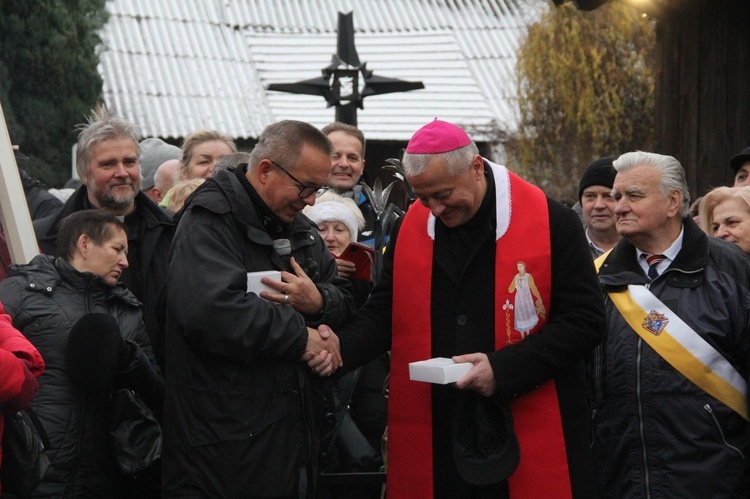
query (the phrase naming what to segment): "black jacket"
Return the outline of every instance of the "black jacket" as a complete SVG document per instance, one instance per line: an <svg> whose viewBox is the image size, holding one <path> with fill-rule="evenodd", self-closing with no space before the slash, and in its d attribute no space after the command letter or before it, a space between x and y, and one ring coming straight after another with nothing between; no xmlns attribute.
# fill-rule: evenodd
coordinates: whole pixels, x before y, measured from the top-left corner
<svg viewBox="0 0 750 499"><path fill-rule="evenodd" d="M133 275L132 269L126 269L122 278L143 305L143 317L150 340L159 365L163 368L164 316L162 291L166 282L169 249L175 230L175 226L168 215L144 194L140 191L135 198L136 210L134 214L140 218L139 251L130 251L128 257L132 268L140 268L138 275ZM57 214L34 221L34 227L38 243L42 253L56 256L56 244L59 225L62 219L75 212L93 208L88 201L87 189L84 184L75 191ZM128 234L129 241L134 238L135 234ZM138 286L130 284L137 282Z"/></svg>
<svg viewBox="0 0 750 499"><path fill-rule="evenodd" d="M750 489L748 460L750 448L750 424L723 404L705 393L673 368L633 331L611 301L607 298L608 333L594 369L594 454L605 497L746 497ZM689 218L684 218L683 248L668 268L651 283L636 260L636 248L623 238L607 257L600 270L600 281L605 291L618 291L630 284L648 284L650 291L724 356L747 381L750 369L750 261L737 246L705 235Z"/></svg>
<svg viewBox="0 0 750 499"><path fill-rule="evenodd" d="M180 220L171 253L167 294L168 311L166 345L168 376L165 403L164 497L282 497L298 495L300 471L315 472L308 467L317 455L317 434L311 390L320 381L300 360L308 339L305 318L289 306L272 304L247 291L247 272L286 268L263 225L249 195L234 172L225 171L208 181L189 199ZM354 308L347 281L337 276L336 264L311 221L300 214L287 229L293 258L309 269L317 268L313 279L326 301L321 315L306 321L313 327L322 322L340 323ZM308 475L311 485L315 475Z"/></svg>
<svg viewBox="0 0 750 499"><path fill-rule="evenodd" d="M133 295L121 285L111 288L91 274L79 272L64 260L38 254L28 265L13 265L8 277L0 284L0 299L16 327L33 343L45 360L46 370L39 380L40 387L31 405L50 439L50 447L46 451L52 465L33 497L58 498L90 497L121 498L124 484L111 452L107 428L109 404L109 392L96 393L85 392L73 384L65 371L68 335L73 324L85 313L109 313L116 318L124 340L136 343L130 363L118 373L117 386L135 389L155 412L159 412L164 383L155 361L143 324L140 305ZM137 380L137 386L133 386L132 380Z"/></svg>

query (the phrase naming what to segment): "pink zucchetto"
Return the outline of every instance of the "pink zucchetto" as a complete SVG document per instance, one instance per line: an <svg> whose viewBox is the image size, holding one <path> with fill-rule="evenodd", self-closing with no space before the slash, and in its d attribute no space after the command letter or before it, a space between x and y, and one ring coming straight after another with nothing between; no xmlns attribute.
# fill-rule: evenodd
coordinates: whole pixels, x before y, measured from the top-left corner
<svg viewBox="0 0 750 499"><path fill-rule="evenodd" d="M440 120L436 119L418 130L412 137L406 147L406 153L413 154L436 154L449 152L466 146L470 144L471 140L464 130L453 124Z"/></svg>

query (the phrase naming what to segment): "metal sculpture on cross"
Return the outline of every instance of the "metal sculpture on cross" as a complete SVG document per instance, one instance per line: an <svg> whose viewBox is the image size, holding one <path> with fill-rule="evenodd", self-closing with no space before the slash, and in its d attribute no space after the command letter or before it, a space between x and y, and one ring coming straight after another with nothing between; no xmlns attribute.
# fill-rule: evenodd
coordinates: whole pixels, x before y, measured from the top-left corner
<svg viewBox="0 0 750 499"><path fill-rule="evenodd" d="M338 28L337 53L332 56L331 64L322 70L322 76L293 83L279 83L267 85L268 90L280 91L299 94L316 95L324 97L329 107L336 106L336 120L352 125L357 126L357 108L364 109L363 100L367 96L420 89L424 88L423 82L413 82L374 75L372 71L366 68L367 63L361 64L354 43L353 12L346 14L338 13ZM363 85L360 89L360 77Z"/></svg>

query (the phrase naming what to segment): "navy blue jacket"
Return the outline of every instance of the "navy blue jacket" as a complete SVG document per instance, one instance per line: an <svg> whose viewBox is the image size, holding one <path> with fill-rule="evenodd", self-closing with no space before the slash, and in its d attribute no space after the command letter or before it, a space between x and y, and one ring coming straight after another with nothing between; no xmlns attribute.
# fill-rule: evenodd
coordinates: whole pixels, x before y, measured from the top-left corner
<svg viewBox="0 0 750 499"><path fill-rule="evenodd" d="M594 459L604 497L746 497L748 492L748 453L750 441L750 424L722 403L705 393L673 368L632 330L611 301L607 297L608 334L596 361L593 373L594 405ZM605 291L619 291L630 284L649 284L650 291L726 358L744 378L748 379L750 356L750 260L737 246L705 235L690 219L685 218L682 249L668 268L651 283L636 260L636 248L623 238L605 260L600 270L600 281Z"/></svg>

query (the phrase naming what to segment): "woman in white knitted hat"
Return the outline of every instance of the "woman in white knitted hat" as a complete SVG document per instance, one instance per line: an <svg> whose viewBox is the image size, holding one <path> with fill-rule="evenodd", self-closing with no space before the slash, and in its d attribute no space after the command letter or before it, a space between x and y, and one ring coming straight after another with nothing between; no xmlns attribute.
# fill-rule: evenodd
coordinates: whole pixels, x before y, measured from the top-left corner
<svg viewBox="0 0 750 499"><path fill-rule="evenodd" d="M312 206L307 206L302 212L318 225L320 234L328 248L335 257L339 257L350 243L357 240L358 233L364 226L364 219L363 214L352 199L345 198L329 190L320 196ZM357 269L353 262L337 258L338 272L343 277L352 279ZM367 291L369 295L369 286Z"/></svg>

